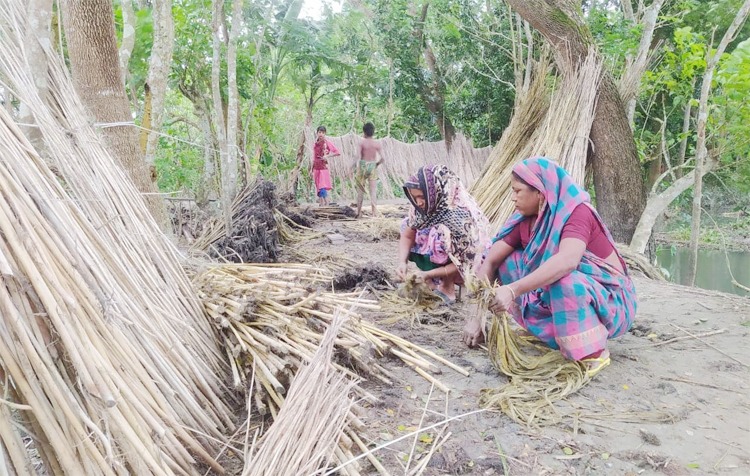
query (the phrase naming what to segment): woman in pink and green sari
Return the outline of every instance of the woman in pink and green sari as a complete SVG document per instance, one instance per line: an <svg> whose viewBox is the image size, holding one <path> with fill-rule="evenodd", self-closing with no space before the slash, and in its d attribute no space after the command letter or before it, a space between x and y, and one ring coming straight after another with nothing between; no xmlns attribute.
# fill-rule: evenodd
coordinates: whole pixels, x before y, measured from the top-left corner
<svg viewBox="0 0 750 476"><path fill-rule="evenodd" d="M516 210L497 235L478 274L478 278L498 282L495 288L495 298L490 310L494 312L508 311L523 328L553 349L559 349L566 358L586 363L590 377L610 363L607 340L625 334L632 324L636 309L636 292L625 263L616 248L609 231L591 204L589 194L578 185L567 172L554 162L545 158L531 158L515 164L511 181L512 197ZM471 318L466 325L464 337L470 347L481 342L484 335L477 320Z"/></svg>

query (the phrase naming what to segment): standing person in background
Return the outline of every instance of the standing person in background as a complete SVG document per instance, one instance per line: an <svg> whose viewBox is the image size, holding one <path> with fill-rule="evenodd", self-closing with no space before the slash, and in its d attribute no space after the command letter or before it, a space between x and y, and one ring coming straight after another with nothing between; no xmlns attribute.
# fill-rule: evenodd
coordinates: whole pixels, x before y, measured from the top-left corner
<svg viewBox="0 0 750 476"><path fill-rule="evenodd" d="M328 159L340 155L339 151L333 143L326 138L326 129L324 125L317 128L317 139L313 148L313 160L311 173L314 181L318 199L319 206L325 206L329 204L329 191L332 190L332 183L329 169L328 168Z"/></svg>
<svg viewBox="0 0 750 476"><path fill-rule="evenodd" d="M377 216L377 204L376 200L377 186L377 167L382 164L383 160L382 155L382 145L373 139L374 133L374 126L370 121L363 126L364 138L360 145L360 158L355 173L355 184L358 190L357 207L357 213L356 217L360 219L366 184L369 184L369 193L372 212L372 217Z"/></svg>

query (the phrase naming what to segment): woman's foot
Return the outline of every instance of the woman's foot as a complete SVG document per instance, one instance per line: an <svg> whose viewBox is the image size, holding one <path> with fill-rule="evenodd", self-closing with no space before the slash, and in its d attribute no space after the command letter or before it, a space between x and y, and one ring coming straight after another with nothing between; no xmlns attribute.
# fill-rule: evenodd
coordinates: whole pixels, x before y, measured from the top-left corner
<svg viewBox="0 0 750 476"><path fill-rule="evenodd" d="M586 377L592 378L611 363L609 350L606 349L590 355L584 358L579 361L584 368Z"/></svg>
<svg viewBox="0 0 750 476"><path fill-rule="evenodd" d="M434 294L441 298L442 299L444 304L450 305L455 304L456 300L455 295L451 297L442 291L438 288L436 288L432 290Z"/></svg>

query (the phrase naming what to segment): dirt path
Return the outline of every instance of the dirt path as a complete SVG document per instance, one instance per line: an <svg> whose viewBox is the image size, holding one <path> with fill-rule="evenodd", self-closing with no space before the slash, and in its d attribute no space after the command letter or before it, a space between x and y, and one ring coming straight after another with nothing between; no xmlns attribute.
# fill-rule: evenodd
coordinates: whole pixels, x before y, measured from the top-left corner
<svg viewBox="0 0 750 476"><path fill-rule="evenodd" d="M709 474L750 475L750 345L750 299L636 278L639 300L639 312L632 331L611 343L612 365L564 404L565 424L539 429L522 427L501 413L486 411L458 419L447 425L451 436L432 458L424 474L516 474L520 475L565 474ZM383 327L470 370L468 378L446 367L438 378L452 390L447 395L435 388L430 394L430 383L395 359L388 364L395 377L392 387L369 382L367 388L382 399L365 416L371 446L379 445L444 419L479 409L478 399L481 389L502 386L506 380L489 362L486 350L468 350L460 340L464 315L472 309L467 303L455 307L454 318L413 325L403 321ZM333 244L326 237L307 242L302 249L344 256L363 264L377 262L390 272L395 267L396 239L375 239L350 221L320 221L315 230L343 235L345 242ZM437 433L437 429L420 433L415 445L413 436L378 452L378 459L394 474L404 474L404 465L413 450L412 468L429 449ZM392 204L384 209L396 223L403 210ZM644 420L644 416L671 415L674 420L660 423ZM366 316L377 322L387 318L381 312Z"/></svg>

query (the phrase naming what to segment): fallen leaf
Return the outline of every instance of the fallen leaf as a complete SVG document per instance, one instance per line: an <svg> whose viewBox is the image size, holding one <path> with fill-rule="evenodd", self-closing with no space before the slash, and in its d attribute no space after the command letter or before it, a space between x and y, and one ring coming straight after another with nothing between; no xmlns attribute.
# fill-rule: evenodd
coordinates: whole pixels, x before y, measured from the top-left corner
<svg viewBox="0 0 750 476"><path fill-rule="evenodd" d="M571 455L575 452L569 447L563 447L563 449L562 450L565 455Z"/></svg>
<svg viewBox="0 0 750 476"><path fill-rule="evenodd" d="M601 455L601 459L604 460L608 460L610 458L610 454L608 453L602 453Z"/></svg>
<svg viewBox="0 0 750 476"><path fill-rule="evenodd" d="M380 438L386 441L390 441L394 438L393 437L391 434L387 433L380 433Z"/></svg>
<svg viewBox="0 0 750 476"><path fill-rule="evenodd" d="M400 425L396 428L400 431L404 431L406 430L406 426L404 425Z"/></svg>
<svg viewBox="0 0 750 476"><path fill-rule="evenodd" d="M697 463L690 463L686 465L686 466L691 469L699 469L700 467L701 466Z"/></svg>
<svg viewBox="0 0 750 476"><path fill-rule="evenodd" d="M629 386L627 384L623 384L622 387L625 390L629 390Z"/></svg>
<svg viewBox="0 0 750 476"><path fill-rule="evenodd" d="M429 435L427 434L423 434L419 437L419 441L423 442L421 443L429 444L433 442L433 438Z"/></svg>
<svg viewBox="0 0 750 476"><path fill-rule="evenodd" d="M386 409L386 413L390 416L394 416L395 415L395 411L394 410L389 408L390 409Z"/></svg>
<svg viewBox="0 0 750 476"><path fill-rule="evenodd" d="M410 385L408 385L405 387L408 392L412 392L413 389L412 388Z"/></svg>

